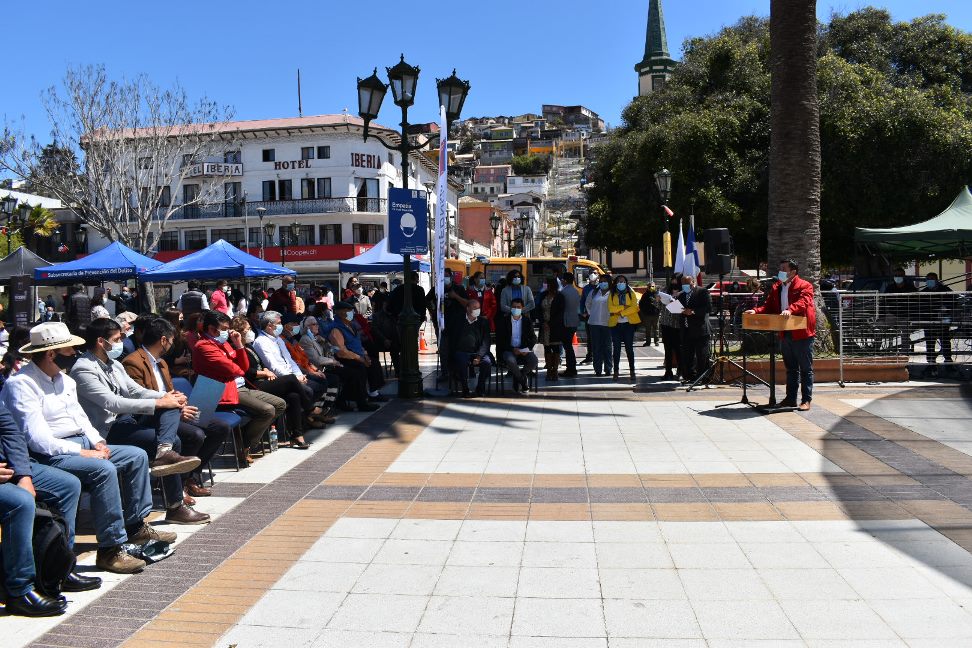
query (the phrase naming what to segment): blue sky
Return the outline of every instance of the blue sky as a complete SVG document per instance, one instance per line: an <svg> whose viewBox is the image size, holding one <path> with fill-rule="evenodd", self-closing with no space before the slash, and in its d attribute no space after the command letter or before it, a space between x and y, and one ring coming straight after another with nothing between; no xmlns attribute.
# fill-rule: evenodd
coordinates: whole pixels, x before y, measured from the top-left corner
<svg viewBox="0 0 972 648"><path fill-rule="evenodd" d="M60 80L67 65L104 63L113 77L145 73L164 86L178 80L194 98L206 95L234 108L237 119L296 116L296 69L301 67L304 114L335 113L345 108L356 114L355 76L367 76L373 67L394 65L402 51L409 62L423 68L413 122L436 119L435 77L447 77L453 67L473 85L463 116L538 112L542 103L585 104L614 124L637 88L633 66L642 56L648 0L609 0L605 2L497 0L481 2L430 0L351 2L274 0L121 1L11 0L4 8L4 71L0 118L23 120L28 131L46 141L49 129L40 99L42 90ZM711 33L747 14L769 15L769 0L665 0L664 7L670 47L677 59L684 38ZM966 0L885 0L872 3L889 9L897 20L940 11L957 27L972 31L972 2ZM824 20L834 11L849 12L869 2L818 0L818 15ZM390 100L379 121L391 125L397 123Z"/></svg>

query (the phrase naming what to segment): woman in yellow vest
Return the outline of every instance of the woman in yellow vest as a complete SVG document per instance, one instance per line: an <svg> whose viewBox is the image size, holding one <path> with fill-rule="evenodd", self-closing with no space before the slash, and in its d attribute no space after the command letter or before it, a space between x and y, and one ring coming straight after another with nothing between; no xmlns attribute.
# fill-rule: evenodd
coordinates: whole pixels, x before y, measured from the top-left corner
<svg viewBox="0 0 972 648"><path fill-rule="evenodd" d="M611 332L613 344L613 350L614 380L618 381L621 349L622 342L626 352L631 380L635 381L635 369L633 343L635 330L641 321L639 311L639 299L637 294L629 285L627 279L624 275L617 275L614 280L608 304L609 318L608 326Z"/></svg>

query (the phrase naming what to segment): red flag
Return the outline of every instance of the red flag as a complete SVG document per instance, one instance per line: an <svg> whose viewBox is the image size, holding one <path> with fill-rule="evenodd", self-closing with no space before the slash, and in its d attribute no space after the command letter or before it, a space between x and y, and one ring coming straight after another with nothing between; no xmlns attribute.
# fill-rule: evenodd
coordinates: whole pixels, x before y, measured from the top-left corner
<svg viewBox="0 0 972 648"><path fill-rule="evenodd" d="M667 217L671 217L675 214L674 213L667 205L662 205L663 211L666 213Z"/></svg>

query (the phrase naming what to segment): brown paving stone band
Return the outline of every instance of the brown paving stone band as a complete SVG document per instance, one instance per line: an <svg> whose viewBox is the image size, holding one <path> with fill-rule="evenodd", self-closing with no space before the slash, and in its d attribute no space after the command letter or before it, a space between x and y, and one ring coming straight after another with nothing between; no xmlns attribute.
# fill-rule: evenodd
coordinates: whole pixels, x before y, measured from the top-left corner
<svg viewBox="0 0 972 648"><path fill-rule="evenodd" d="M382 435L412 435L415 427L432 419L439 408L428 404L393 401L323 449L271 483L261 485L238 506L182 542L173 557L153 565L114 588L31 644L32 648L112 648L122 644L149 622L201 623L208 628L219 622L233 623L279 576L270 575L296 560L322 532L306 510L331 511L335 505L325 502L299 502L323 480ZM208 604L172 615L169 606L188 595L209 600ZM139 637L149 645L164 646L164 639L174 633L154 625ZM210 645L210 632L201 631L177 638L176 645ZM223 604L238 607L239 613L229 611ZM332 517L320 515L321 525Z"/></svg>

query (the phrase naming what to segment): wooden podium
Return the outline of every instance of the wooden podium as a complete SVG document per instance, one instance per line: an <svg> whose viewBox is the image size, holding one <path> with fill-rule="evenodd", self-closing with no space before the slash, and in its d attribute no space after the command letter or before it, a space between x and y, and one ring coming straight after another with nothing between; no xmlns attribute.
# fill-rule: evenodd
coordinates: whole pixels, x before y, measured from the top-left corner
<svg viewBox="0 0 972 648"><path fill-rule="evenodd" d="M806 329L806 318L802 316L791 316L786 318L778 314L752 314L742 313L742 328L745 330L783 333L789 331ZM793 408L781 408L777 406L776 393L776 354L779 335L772 335L770 347L769 386L770 393L768 404L759 410L765 413L772 413L780 411L792 411ZM744 346L744 364L745 362L745 343Z"/></svg>

